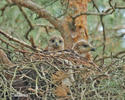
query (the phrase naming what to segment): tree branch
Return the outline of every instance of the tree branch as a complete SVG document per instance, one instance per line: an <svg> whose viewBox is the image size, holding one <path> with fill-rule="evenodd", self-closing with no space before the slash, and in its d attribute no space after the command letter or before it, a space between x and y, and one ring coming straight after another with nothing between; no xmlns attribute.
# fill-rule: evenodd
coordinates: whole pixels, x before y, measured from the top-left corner
<svg viewBox="0 0 125 100"><path fill-rule="evenodd" d="M50 22L55 28L56 29L63 35L64 33L64 31L62 27L61 23L58 19L53 16L50 15L52 14L50 14L44 9L42 7L35 3L30 0L12 0L12 2L18 5L28 8L36 13L41 17L44 18Z"/></svg>
<svg viewBox="0 0 125 100"><path fill-rule="evenodd" d="M11 36L6 33L2 30L0 28L0 34L1 34L10 40L14 41L28 48L32 50L34 50L41 51L36 49L24 42L19 40L18 39Z"/></svg>
<svg viewBox="0 0 125 100"><path fill-rule="evenodd" d="M36 13L41 17L44 18L50 22L55 28L55 29L59 31L64 39L65 49L71 49L73 43L72 40L73 42L71 35L71 30L69 29L64 29L64 25L65 27L67 25L68 27L68 23L66 22L63 21L65 20L61 21L59 20L53 16L51 16L51 14L47 12L47 11L37 4L33 2L30 0L12 0L12 2L18 5L28 8Z"/></svg>
<svg viewBox="0 0 125 100"><path fill-rule="evenodd" d="M30 27L26 33L25 37L28 41L29 40L28 36L30 32L31 31L32 31L34 27L32 23L25 12L22 7L18 6L18 7L22 13L27 22L29 26Z"/></svg>

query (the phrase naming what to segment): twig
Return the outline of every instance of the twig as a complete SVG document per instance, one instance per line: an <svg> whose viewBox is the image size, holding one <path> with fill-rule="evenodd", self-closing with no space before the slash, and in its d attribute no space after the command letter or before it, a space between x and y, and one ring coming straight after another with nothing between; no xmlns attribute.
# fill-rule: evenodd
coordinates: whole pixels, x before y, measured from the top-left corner
<svg viewBox="0 0 125 100"><path fill-rule="evenodd" d="M75 18L83 15L87 15L100 16L104 16L112 14L115 10L112 9L125 9L125 6L116 6L113 8L111 7L106 10L103 12L86 12L80 13L77 15L73 16L73 18ZM97 9L97 8L96 7L96 9Z"/></svg>
<svg viewBox="0 0 125 100"><path fill-rule="evenodd" d="M103 16L100 17L103 30L103 52L102 53L103 57L104 57L106 45L105 46L106 40L105 27L103 20ZM104 64L104 58L102 63Z"/></svg>
<svg viewBox="0 0 125 100"><path fill-rule="evenodd" d="M102 54L104 58L105 49L106 36L105 33L105 28L103 20L103 16L105 15L100 15L100 20L102 25L103 31L103 51ZM93 5L99 13L100 13L100 12L94 0L92 0L93 4ZM103 62L102 67L104 63L104 59L102 60L102 64ZM110 12L111 13L114 11ZM112 9L113 9L113 8L112 7Z"/></svg>
<svg viewBox="0 0 125 100"><path fill-rule="evenodd" d="M8 6L9 7L10 7L14 5L15 4L8 4L10 3L6 4L5 3L4 7L0 8L1 12L2 10L1 16L3 16L4 12Z"/></svg>
<svg viewBox="0 0 125 100"><path fill-rule="evenodd" d="M112 56L114 58L118 58L119 55L124 54L125 54L125 51L121 51L113 55ZM96 60L95 61L95 62L102 61L100 60L111 58L111 56L106 56L103 57Z"/></svg>
<svg viewBox="0 0 125 100"><path fill-rule="evenodd" d="M15 49L19 49L17 48L15 48L17 47L13 45L1 38L0 39L1 41Z"/></svg>
<svg viewBox="0 0 125 100"><path fill-rule="evenodd" d="M99 13L100 11L96 4L94 0L91 0L93 4L93 8L94 6Z"/></svg>
<svg viewBox="0 0 125 100"><path fill-rule="evenodd" d="M41 9L43 8L30 0L23 0L25 1L21 0L12 0L12 2L16 4L30 9L36 13L41 17L47 19L53 26L54 24L55 29L56 29L62 34L64 34L64 30L63 29L60 21L56 18L50 14L44 9Z"/></svg>
<svg viewBox="0 0 125 100"><path fill-rule="evenodd" d="M12 41L14 41L24 46L25 47L26 47L32 50L41 51L36 49L24 42L19 40L18 39L13 37L6 33L2 30L0 28L0 33L7 38Z"/></svg>
<svg viewBox="0 0 125 100"><path fill-rule="evenodd" d="M18 7L22 13L27 22L30 27L26 33L25 38L26 36L27 41L28 39L29 41L28 36L30 32L31 31L32 31L34 27L33 27L32 23L24 11L22 7L18 6Z"/></svg>

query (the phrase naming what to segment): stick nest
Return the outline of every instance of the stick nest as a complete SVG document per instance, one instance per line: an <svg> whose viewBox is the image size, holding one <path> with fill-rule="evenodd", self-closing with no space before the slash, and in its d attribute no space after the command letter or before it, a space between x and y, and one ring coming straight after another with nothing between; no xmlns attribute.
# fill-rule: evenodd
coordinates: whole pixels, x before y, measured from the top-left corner
<svg viewBox="0 0 125 100"><path fill-rule="evenodd" d="M114 71L122 76L124 74L122 73L117 72L122 70L118 69L115 65L114 68L109 68L105 67L103 70L99 68L96 64L89 60L76 54L74 51L70 50L63 50L65 51L54 52L50 52L44 51L46 52L35 53L25 52L21 53L13 52L9 54L13 62L16 62L14 66L10 67L9 66L1 65L0 76L0 94L1 98L16 100L17 98L20 100L28 99L29 100L78 100L89 99L87 100L107 98L107 97L110 93L111 97L113 97L116 95L119 95L119 93L112 91L106 92L106 88L107 90L109 85L108 86L107 82L112 80L111 77L115 77L113 78L116 79L116 77L113 72ZM122 61L120 66L119 64L119 68L123 68ZM117 87L114 88L117 90ZM115 84L114 80L113 81Z"/></svg>

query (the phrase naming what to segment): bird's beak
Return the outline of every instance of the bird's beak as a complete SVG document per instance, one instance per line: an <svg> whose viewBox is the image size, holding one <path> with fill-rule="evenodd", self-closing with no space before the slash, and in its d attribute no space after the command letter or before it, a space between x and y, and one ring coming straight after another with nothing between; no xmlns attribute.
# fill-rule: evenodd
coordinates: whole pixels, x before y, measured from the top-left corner
<svg viewBox="0 0 125 100"><path fill-rule="evenodd" d="M58 43L56 43L55 46L58 47Z"/></svg>
<svg viewBox="0 0 125 100"><path fill-rule="evenodd" d="M91 51L96 51L96 49L95 48L91 48Z"/></svg>

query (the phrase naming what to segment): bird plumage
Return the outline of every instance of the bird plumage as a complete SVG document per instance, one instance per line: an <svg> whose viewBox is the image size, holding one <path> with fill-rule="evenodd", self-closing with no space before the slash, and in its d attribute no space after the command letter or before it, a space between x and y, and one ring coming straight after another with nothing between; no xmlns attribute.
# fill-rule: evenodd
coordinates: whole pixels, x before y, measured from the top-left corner
<svg viewBox="0 0 125 100"><path fill-rule="evenodd" d="M47 46L48 50L49 51L57 51L64 50L64 39L60 36L53 36L49 39L48 44L48 48Z"/></svg>
<svg viewBox="0 0 125 100"><path fill-rule="evenodd" d="M85 40L81 39L83 40L80 40L74 44L72 48L76 53L81 55L81 56L85 57L87 53L89 53L91 51L95 51L95 48L89 43Z"/></svg>

